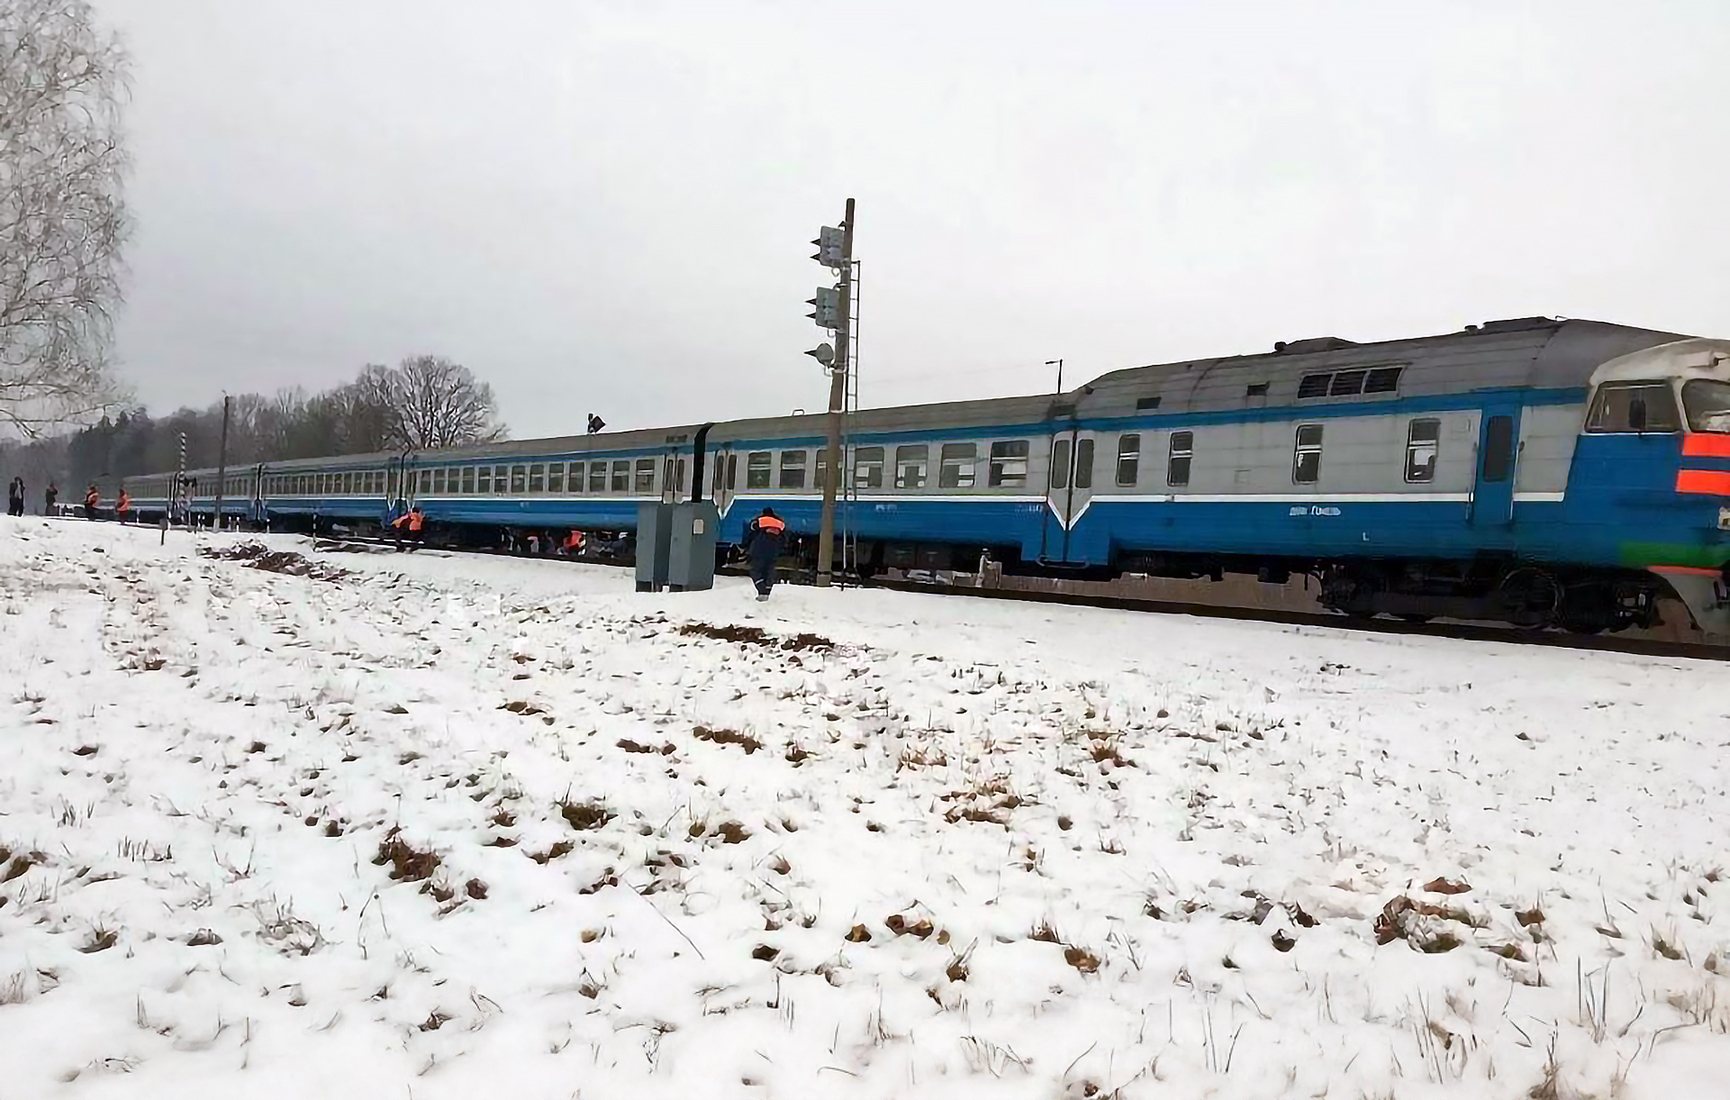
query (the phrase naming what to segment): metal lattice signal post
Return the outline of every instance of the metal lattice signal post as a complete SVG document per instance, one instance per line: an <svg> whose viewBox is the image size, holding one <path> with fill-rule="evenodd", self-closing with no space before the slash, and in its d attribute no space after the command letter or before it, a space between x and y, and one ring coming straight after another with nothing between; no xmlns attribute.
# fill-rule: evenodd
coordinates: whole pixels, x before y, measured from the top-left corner
<svg viewBox="0 0 1730 1100"><path fill-rule="evenodd" d="M185 432L180 432L179 436L178 465L171 505L171 511L178 511L185 507L184 502L187 496L186 455L187 438Z"/></svg>
<svg viewBox="0 0 1730 1100"><path fill-rule="evenodd" d="M818 552L817 586L831 585L835 531L835 504L841 473L843 423L849 402L849 359L853 297L853 267L852 252L855 224L855 200L847 199L842 227L823 227L814 242L819 251L812 257L838 273L838 286L818 289L815 297L807 302L814 307L810 316L819 327L833 331L835 339L833 350L824 344L808 352L830 371L831 385Z"/></svg>

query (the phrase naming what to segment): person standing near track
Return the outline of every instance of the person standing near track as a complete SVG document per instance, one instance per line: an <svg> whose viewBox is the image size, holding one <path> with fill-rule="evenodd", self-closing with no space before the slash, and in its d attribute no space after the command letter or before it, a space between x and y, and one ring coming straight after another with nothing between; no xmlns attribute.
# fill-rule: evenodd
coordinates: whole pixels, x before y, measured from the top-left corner
<svg viewBox="0 0 1730 1100"><path fill-rule="evenodd" d="M21 478L14 477L8 484L8 500L7 515L12 516L23 516L24 510L25 484Z"/></svg>
<svg viewBox="0 0 1730 1100"><path fill-rule="evenodd" d="M87 519L93 520L97 519L97 511L100 500L100 492L93 482L88 488L84 501Z"/></svg>
<svg viewBox="0 0 1730 1100"><path fill-rule="evenodd" d="M417 503L409 511L398 517L392 522L396 530L396 550L401 553L404 548L404 539L405 531L411 544L409 548L410 553L419 546L423 536L424 517Z"/></svg>
<svg viewBox="0 0 1730 1100"><path fill-rule="evenodd" d="M747 526L745 548L749 563L750 574L757 591L756 599L760 602L768 600L774 584L776 566L783 548L786 526L771 508L765 507L760 515Z"/></svg>
<svg viewBox="0 0 1730 1100"><path fill-rule="evenodd" d="M58 490L56 484L50 483L45 492L45 506L44 515L53 516L58 494Z"/></svg>

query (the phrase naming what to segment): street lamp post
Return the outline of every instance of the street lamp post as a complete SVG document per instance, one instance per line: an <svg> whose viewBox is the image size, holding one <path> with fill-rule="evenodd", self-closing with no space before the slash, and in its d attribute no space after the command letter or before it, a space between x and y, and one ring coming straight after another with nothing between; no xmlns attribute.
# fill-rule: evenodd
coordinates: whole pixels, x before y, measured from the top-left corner
<svg viewBox="0 0 1730 1100"><path fill-rule="evenodd" d="M1062 389L1063 359L1060 358L1052 360L1046 361L1044 365L1057 367L1057 384L1056 393L1061 395L1063 391Z"/></svg>

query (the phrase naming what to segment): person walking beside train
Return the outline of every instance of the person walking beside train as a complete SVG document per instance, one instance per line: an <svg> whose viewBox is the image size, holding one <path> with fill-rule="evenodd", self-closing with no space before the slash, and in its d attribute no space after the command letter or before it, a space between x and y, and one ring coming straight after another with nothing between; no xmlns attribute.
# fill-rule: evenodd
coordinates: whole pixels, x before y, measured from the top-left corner
<svg viewBox="0 0 1730 1100"><path fill-rule="evenodd" d="M97 511L100 500L100 492L93 482L88 488L84 500L87 519L93 520L97 519Z"/></svg>
<svg viewBox="0 0 1730 1100"><path fill-rule="evenodd" d="M53 515L58 495L58 487L51 482L45 491L45 506L44 515Z"/></svg>
<svg viewBox="0 0 1730 1100"><path fill-rule="evenodd" d="M21 478L15 477L8 484L8 500L7 515L12 516L22 516L24 512L25 484Z"/></svg>
<svg viewBox="0 0 1730 1100"><path fill-rule="evenodd" d="M774 584L776 567L782 552L786 526L771 508L765 507L760 516L747 525L745 548L749 563L749 571L757 592L756 599L760 602L768 600Z"/></svg>
<svg viewBox="0 0 1730 1100"><path fill-rule="evenodd" d="M132 505L130 495L126 489L122 488L117 499L116 508L116 518L123 523L129 522Z"/></svg>

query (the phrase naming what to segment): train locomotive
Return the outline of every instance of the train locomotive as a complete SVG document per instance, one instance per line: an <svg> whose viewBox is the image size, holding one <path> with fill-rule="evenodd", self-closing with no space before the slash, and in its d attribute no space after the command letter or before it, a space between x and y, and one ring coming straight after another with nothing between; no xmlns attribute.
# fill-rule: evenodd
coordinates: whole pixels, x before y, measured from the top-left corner
<svg viewBox="0 0 1730 1100"><path fill-rule="evenodd" d="M1702 631L1730 634L1730 342L1599 322L1527 318L1488 322L1443 335L1364 343L1329 337L1278 343L1270 352L1119 369L1066 393L862 410L847 417L841 517L855 571L976 568L984 555L1009 572L1108 580L1115 576L1315 578L1323 605L1352 616L1450 617L1590 633L1656 624L1662 598L1676 596ZM505 531L631 531L641 501L710 496L720 510L722 549L741 543L746 522L770 505L789 523L795 553L814 559L824 477L826 417L817 413L418 451L275 462L227 472L223 517L273 529L376 528L418 503L438 537L455 544L489 544ZM175 474L125 479L141 517L170 511ZM190 511L209 520L215 511L215 471L191 471Z"/></svg>

